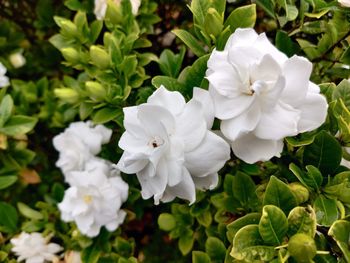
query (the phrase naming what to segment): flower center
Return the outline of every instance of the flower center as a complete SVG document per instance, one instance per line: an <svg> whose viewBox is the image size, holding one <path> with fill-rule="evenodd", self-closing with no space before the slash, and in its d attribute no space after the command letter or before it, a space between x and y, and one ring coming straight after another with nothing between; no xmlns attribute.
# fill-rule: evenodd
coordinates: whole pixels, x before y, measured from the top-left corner
<svg viewBox="0 0 350 263"><path fill-rule="evenodd" d="M164 140L161 138L157 136L156 136L152 138L151 139L148 143L148 145L154 148L156 148L164 144Z"/></svg>
<svg viewBox="0 0 350 263"><path fill-rule="evenodd" d="M85 195L83 198L85 203L88 204L90 204L92 201L92 196L90 195Z"/></svg>

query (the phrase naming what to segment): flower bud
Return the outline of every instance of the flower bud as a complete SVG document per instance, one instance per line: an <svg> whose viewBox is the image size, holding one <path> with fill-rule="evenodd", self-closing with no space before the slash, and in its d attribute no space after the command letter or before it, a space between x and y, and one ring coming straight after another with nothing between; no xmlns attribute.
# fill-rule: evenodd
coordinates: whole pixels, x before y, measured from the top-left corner
<svg viewBox="0 0 350 263"><path fill-rule="evenodd" d="M9 56L9 60L13 67L15 68L19 68L25 65L26 61L25 57L23 56L21 52L16 52L18 53L14 53Z"/></svg>
<svg viewBox="0 0 350 263"><path fill-rule="evenodd" d="M223 26L223 20L222 16L218 13L216 9L212 8L209 8L204 22L205 31L209 36L212 35L216 37L217 36L222 32Z"/></svg>
<svg viewBox="0 0 350 263"><path fill-rule="evenodd" d="M62 20L60 26L61 24L62 34L68 36L68 37L72 37L74 38L78 34L78 30L76 25L72 22L68 20Z"/></svg>
<svg viewBox="0 0 350 263"><path fill-rule="evenodd" d="M108 53L103 49L97 46L91 46L90 49L90 56L93 63L93 64L102 69L105 69L109 67L110 63L110 57Z"/></svg>
<svg viewBox="0 0 350 263"><path fill-rule="evenodd" d="M105 17L106 22L113 23L111 24L116 25L120 24L123 20L123 18L120 1L108 1L107 4L107 9Z"/></svg>
<svg viewBox="0 0 350 263"><path fill-rule="evenodd" d="M64 259L66 263L80 263L82 262L81 257L81 253L77 251L69 251L65 252L65 254Z"/></svg>
<svg viewBox="0 0 350 263"><path fill-rule="evenodd" d="M301 184L297 182L292 182L294 183L290 183L288 186L293 193L295 197L298 204L301 204L305 202L309 199L309 193L308 189Z"/></svg>
<svg viewBox="0 0 350 263"><path fill-rule="evenodd" d="M61 100L65 102L70 103L72 104L77 102L79 98L79 94L74 90L70 88L61 88L59 89L55 89L54 92L57 97Z"/></svg>
<svg viewBox="0 0 350 263"><path fill-rule="evenodd" d="M65 59L69 62L73 64L74 64L78 63L80 59L79 54L77 50L71 47L66 47L68 48L62 48L61 51L62 54Z"/></svg>
<svg viewBox="0 0 350 263"><path fill-rule="evenodd" d="M312 260L315 256L317 251L317 248L314 239L308 235L302 233L298 233L298 234L293 235L290 239L288 243L288 250L291 256L298 262L302 263L306 263L313 262Z"/></svg>
<svg viewBox="0 0 350 263"><path fill-rule="evenodd" d="M106 95L106 92L104 88L100 83L92 81L87 81L85 85L91 99L96 100L94 101L99 101L103 100Z"/></svg>

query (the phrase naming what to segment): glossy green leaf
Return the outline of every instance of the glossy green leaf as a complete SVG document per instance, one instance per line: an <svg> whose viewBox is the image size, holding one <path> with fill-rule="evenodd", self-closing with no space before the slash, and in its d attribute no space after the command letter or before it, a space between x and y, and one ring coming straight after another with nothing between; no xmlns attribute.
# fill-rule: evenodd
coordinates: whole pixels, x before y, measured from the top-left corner
<svg viewBox="0 0 350 263"><path fill-rule="evenodd" d="M240 203L243 208L255 208L257 205L258 201L257 196L255 192L256 188L255 184L251 177L246 174L241 172L237 172L237 173L233 178L232 185L232 189L233 195Z"/></svg>
<svg viewBox="0 0 350 263"><path fill-rule="evenodd" d="M203 47L199 42L192 34L185 30L180 29L176 29L172 31L172 32L184 42L191 50L196 56L200 57L206 54L206 52Z"/></svg>
<svg viewBox="0 0 350 263"><path fill-rule="evenodd" d="M298 233L304 233L309 235L314 238L316 231L316 216L315 212L311 206L307 206L309 207L296 207L292 210L291 211L288 216L288 236L290 237Z"/></svg>
<svg viewBox="0 0 350 263"><path fill-rule="evenodd" d="M258 224L260 220L261 216L261 214L259 213L250 213L248 214L243 216L235 220L229 224L227 226L227 231L226 236L227 234L227 238L232 244L233 239L239 230L243 227L247 225L256 224Z"/></svg>
<svg viewBox="0 0 350 263"><path fill-rule="evenodd" d="M274 176L271 176L271 177L266 189L263 201L264 206L269 204L274 205L282 209L285 214L288 214L297 204L296 200L293 194L287 185L280 180Z"/></svg>
<svg viewBox="0 0 350 263"><path fill-rule="evenodd" d="M27 133L32 130L35 126L37 122L37 119L33 117L19 115L15 115L15 116L10 117L6 123L5 122L4 127L0 128L0 132L10 136L22 135Z"/></svg>
<svg viewBox="0 0 350 263"><path fill-rule="evenodd" d="M338 213L336 200L332 199L329 199L321 195L315 200L314 205L314 211L315 209L317 223L324 226L331 226L338 218Z"/></svg>
<svg viewBox="0 0 350 263"><path fill-rule="evenodd" d="M286 234L288 229L288 225L286 216L282 210L278 207L273 205L265 205L262 211L262 215L259 224L259 232L261 236L266 244L276 246L281 244Z"/></svg>
<svg viewBox="0 0 350 263"><path fill-rule="evenodd" d="M192 254L192 263L211 263L211 261L209 255L204 252L200 251L193 251Z"/></svg>
<svg viewBox="0 0 350 263"><path fill-rule="evenodd" d="M19 212L24 216L31 219L38 220L43 219L43 215L39 212L31 208L25 204L21 202L18 202L17 205Z"/></svg>
<svg viewBox="0 0 350 263"><path fill-rule="evenodd" d="M243 260L249 262L260 261L271 261L274 257L276 251L275 251L274 247L264 245L264 242L259 232L259 225L247 225L239 230L235 236L233 241L232 248L230 255L234 258L238 260Z"/></svg>
<svg viewBox="0 0 350 263"><path fill-rule="evenodd" d="M348 221L342 220L338 220L334 222L334 223L330 228L328 232L328 235L332 237L334 239L341 250L346 260L346 262L350 262L350 251L349 246L350 226L350 222Z"/></svg>
<svg viewBox="0 0 350 263"><path fill-rule="evenodd" d="M205 245L205 250L210 257L212 261L223 262L225 258L226 252L226 248L223 242L219 239L215 237L209 237L206 242Z"/></svg>
<svg viewBox="0 0 350 263"><path fill-rule="evenodd" d="M193 232L192 230L188 230L185 234L180 236L178 244L180 250L183 255L186 255L191 252L194 243L194 239Z"/></svg>
<svg viewBox="0 0 350 263"><path fill-rule="evenodd" d="M120 109L114 108L110 108L106 107L99 110L94 114L93 118L92 118L94 123L98 124L102 124L107 122L113 120L122 115L122 111Z"/></svg>
<svg viewBox="0 0 350 263"><path fill-rule="evenodd" d="M179 53L175 55L171 50L167 49L164 50L161 54L158 62L161 70L163 74L167 76L177 78L177 77L180 72L182 64L185 54L186 50L185 48L181 48Z"/></svg>
<svg viewBox="0 0 350 263"><path fill-rule="evenodd" d="M5 95L0 104L0 127L2 127L7 121L10 117L13 110L13 100L11 96L9 95Z"/></svg>
<svg viewBox="0 0 350 263"><path fill-rule="evenodd" d="M317 168L311 165L306 165L307 172L302 171L300 168L293 163L289 164L289 168L298 179L304 186L312 189L319 192L319 190L322 184L323 180L322 174L320 172Z"/></svg>
<svg viewBox="0 0 350 263"><path fill-rule="evenodd" d="M347 108L350 110L350 82L347 80L343 80L337 85L333 92L333 97L332 95L333 100L342 99L342 100Z"/></svg>
<svg viewBox="0 0 350 263"><path fill-rule="evenodd" d="M0 176L0 190L3 189L4 189L12 185L17 181L18 177L16 176Z"/></svg>
<svg viewBox="0 0 350 263"><path fill-rule="evenodd" d="M308 164L312 165L316 167L325 175L330 174L335 171L336 168L338 168L342 157L342 149L340 145L336 139L325 131L321 131L315 138L314 142L311 144L306 146L304 150L303 159L304 164Z"/></svg>
<svg viewBox="0 0 350 263"><path fill-rule="evenodd" d="M0 202L0 227L1 231L9 233L15 232L17 228L18 219L18 215L16 209L11 205L4 202Z"/></svg>
<svg viewBox="0 0 350 263"><path fill-rule="evenodd" d="M165 87L169 90L172 91L183 91L185 88L185 86L177 81L176 79L171 77L165 76L157 76L152 79L152 85L158 88L163 85Z"/></svg>
<svg viewBox="0 0 350 263"><path fill-rule="evenodd" d="M250 5L242 6L235 9L234 9L226 20L224 24L224 27L230 26L231 33L232 32L233 32L238 28L250 28L254 27L256 20L256 7L255 3Z"/></svg>

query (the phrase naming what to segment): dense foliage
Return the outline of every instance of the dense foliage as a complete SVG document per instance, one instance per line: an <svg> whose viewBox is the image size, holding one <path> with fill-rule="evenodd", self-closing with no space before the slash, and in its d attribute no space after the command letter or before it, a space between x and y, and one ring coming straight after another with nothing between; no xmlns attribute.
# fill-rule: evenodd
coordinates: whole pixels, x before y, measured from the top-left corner
<svg viewBox="0 0 350 263"><path fill-rule="evenodd" d="M16 262L22 259L36 263L47 261L64 262L170 262L350 262L350 80L350 5L348 1L310 0L258 0L254 1L198 0L187 1L149 0L136 1L50 0L0 0L0 262ZM243 76L248 71L251 96L265 94L268 99L251 102L261 107L250 116L244 115L243 96L232 105L229 91L220 89L229 83L240 85L232 76ZM163 155L150 153L138 144L153 126L157 131L174 129L167 140L154 136L149 145L156 149L164 144L170 145ZM230 53L243 38L243 34L253 36L252 41L244 43L240 58ZM97 201L100 207L88 207L96 193L90 191L90 186L107 195ZM253 127L237 118L253 118L261 115ZM272 84L291 92L269 92ZM236 63L242 63L232 73L224 70ZM214 97L215 113L207 113L213 106L208 94ZM274 145L272 149L265 145L259 140L268 140ZM73 160L81 166L72 168L66 164ZM226 114L225 105L231 105L234 113ZM181 167L172 159L175 155L182 160ZM37 246L40 256L32 252L30 246ZM154 164L155 170L144 170L150 163ZM166 181L162 181L165 171L170 174ZM89 229L87 217L95 223ZM242 137L254 134L244 141Z"/></svg>

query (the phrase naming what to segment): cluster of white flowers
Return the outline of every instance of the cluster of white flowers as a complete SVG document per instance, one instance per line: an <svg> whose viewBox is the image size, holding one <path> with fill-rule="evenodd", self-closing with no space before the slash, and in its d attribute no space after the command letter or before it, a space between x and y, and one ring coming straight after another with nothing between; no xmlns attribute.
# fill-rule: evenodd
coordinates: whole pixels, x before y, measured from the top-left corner
<svg viewBox="0 0 350 263"><path fill-rule="evenodd" d="M98 20L103 20L105 16L107 9L107 0L95 0L94 5L94 13L95 15ZM132 8L132 13L135 15L137 15L139 8L141 4L141 0L130 0L130 1ZM118 5L120 5L121 0L113 0L114 3Z"/></svg>
<svg viewBox="0 0 350 263"><path fill-rule="evenodd" d="M61 212L62 220L67 222L74 221L81 232L90 237L98 236L101 227L105 226L110 231L114 231L123 222L126 215L125 211L120 209L122 204L127 200L128 194L128 185L124 182L120 176L120 172L113 167L111 163L95 156L101 151L101 145L110 141L112 131L101 125L93 126L91 122L77 122L71 124L64 132L56 136L53 140L54 146L61 153L56 165L62 169L66 181L71 186L66 190L63 201L58 206Z"/></svg>
<svg viewBox="0 0 350 263"><path fill-rule="evenodd" d="M268 40L265 34L258 35L253 29L237 29L228 40L224 51L214 50L209 59L206 76L209 81L209 92L195 87L193 97L187 104L180 92L169 92L162 86L150 96L147 102L138 106L124 108L124 125L126 130L119 142L119 147L125 150L117 166L124 173L136 173L142 188L142 196L146 199L153 196L156 205L159 201L168 202L177 197L188 200L192 203L195 201L195 189L212 189L218 182L218 171L230 157L228 141L235 155L246 162L251 163L268 160L274 156L279 156L283 150L283 138L318 128L325 120L327 112L327 101L321 94L318 86L309 81L312 65L307 59L297 56L290 58L275 48ZM225 140L209 130L212 126L215 117L221 120L221 134Z"/></svg>
<svg viewBox="0 0 350 263"><path fill-rule="evenodd" d="M231 147L235 155L246 162L251 163L268 160L274 156L279 156L283 148L283 138L290 136L294 136L299 133L313 130L319 127L325 120L328 106L325 97L321 95L318 86L309 81L313 65L307 59L297 56L289 58L270 43L265 34L258 35L253 29L238 29L230 37L223 51L214 50L208 62L207 78L210 82L209 91L214 103L215 117L221 120L221 133L230 141Z"/></svg>
<svg viewBox="0 0 350 263"><path fill-rule="evenodd" d="M6 74L7 70L5 66L0 62L0 88L3 87L5 87L9 85L10 84L9 79L5 74Z"/></svg>
<svg viewBox="0 0 350 263"><path fill-rule="evenodd" d="M35 232L31 233L22 232L20 235L11 239L11 243L13 246L11 250L13 252L16 254L18 262L24 261L27 263L43 263L47 261L52 262L58 258L55 254L61 251L63 249L58 244L52 243L48 243L49 239L45 238L39 233Z"/></svg>
<svg viewBox="0 0 350 263"><path fill-rule="evenodd" d="M161 87L149 97L147 102L138 106L124 108L124 125L126 130L119 142L119 146L124 152L117 166L122 171L126 173L136 173L142 188L142 198L147 199L153 196L156 205L159 201L168 202L177 197L188 200L192 203L195 201L195 189L212 189L218 184L218 172L230 157L230 149L225 140L209 130L214 122L213 106L207 91L195 88L193 99L186 103L184 97L178 92L170 92Z"/></svg>

